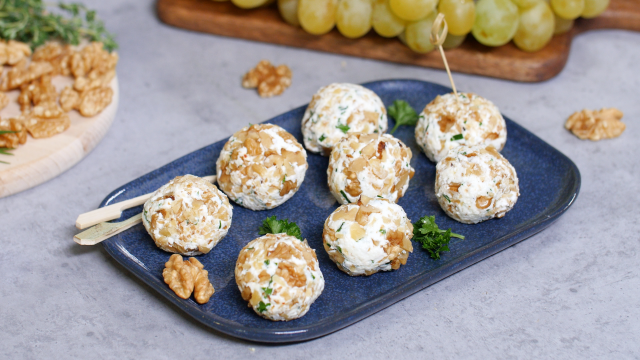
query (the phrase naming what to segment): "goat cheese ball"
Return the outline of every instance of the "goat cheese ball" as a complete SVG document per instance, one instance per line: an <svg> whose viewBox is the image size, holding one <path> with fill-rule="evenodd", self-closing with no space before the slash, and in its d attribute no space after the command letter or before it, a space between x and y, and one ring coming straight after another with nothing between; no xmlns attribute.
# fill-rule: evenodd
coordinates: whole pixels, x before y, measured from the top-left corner
<svg viewBox="0 0 640 360"><path fill-rule="evenodd" d="M415 171L410 165L412 154L411 150L398 139L391 135L365 134L358 133L349 135L341 139L332 151L327 172L328 183L330 190L340 204L355 203L361 195L371 198L383 198L395 203L404 195L409 185L409 181L414 175Z"/></svg>
<svg viewBox="0 0 640 360"><path fill-rule="evenodd" d="M415 130L416 141L431 161L437 162L444 158L450 150L463 145L472 146L477 145L492 146L499 151L503 149L507 136L506 123L498 108L490 101L472 93L458 93L458 98L452 93L438 96L426 106L420 115Z"/></svg>
<svg viewBox="0 0 640 360"><path fill-rule="evenodd" d="M494 147L478 145L473 147L461 146L451 150L447 156L437 164L436 169L435 192L441 208L452 218L462 223L475 224L493 218L502 218L515 204L519 195L519 182L515 169Z"/></svg>
<svg viewBox="0 0 640 360"><path fill-rule="evenodd" d="M305 112L302 122L302 133L305 146L310 152L319 153L325 156L329 156L332 149L346 134L358 132L369 134L378 133L384 133L387 129L387 118L386 109L380 98L372 91L359 85L344 83L334 83L319 89L312 99Z"/></svg>
<svg viewBox="0 0 640 360"><path fill-rule="evenodd" d="M339 269L352 276L370 275L380 271L388 271L397 269L406 263L409 253L413 251L411 240L413 236L413 227L405 212L400 206L385 199L369 199L363 196L357 204L342 205L328 217L324 224L323 237L323 244L331 260L335 262Z"/></svg>
<svg viewBox="0 0 640 360"><path fill-rule="evenodd" d="M306 151L290 133L278 126L270 124L259 124L245 127L230 137L221 152L216 164L219 186L233 201L242 206L254 210L264 210L274 208L282 204L292 197L300 187L304 179L308 167Z"/></svg>
<svg viewBox="0 0 640 360"><path fill-rule="evenodd" d="M232 208L226 195L210 182L197 176L187 175L176 177L156 191L145 203L143 207L143 225L158 247L165 251L190 256L208 253L227 233L231 225L232 217Z"/></svg>
<svg viewBox="0 0 640 360"><path fill-rule="evenodd" d="M324 288L324 279L314 250L308 245L306 240L302 241L295 237L280 232L280 234L267 234L248 243L240 252L235 269L235 278L242 297L257 314L267 319L275 321L287 321L301 317L307 313L311 305L320 295Z"/></svg>

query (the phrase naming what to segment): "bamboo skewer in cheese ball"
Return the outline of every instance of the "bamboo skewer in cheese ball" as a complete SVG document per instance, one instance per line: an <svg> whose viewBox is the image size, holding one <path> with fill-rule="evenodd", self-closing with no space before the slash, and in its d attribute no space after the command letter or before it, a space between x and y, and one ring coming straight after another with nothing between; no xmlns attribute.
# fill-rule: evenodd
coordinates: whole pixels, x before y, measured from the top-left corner
<svg viewBox="0 0 640 360"><path fill-rule="evenodd" d="M444 17L441 13L433 24L431 40L439 47L453 89L453 93L438 96L426 106L420 115L415 130L416 141L431 161L437 162L444 158L451 149L461 146L490 145L499 151L503 148L506 142L507 134L506 123L499 110L492 102L477 95L469 93L458 93L447 64L446 57L442 48L447 32L447 26ZM440 28L444 26L441 34Z"/></svg>
<svg viewBox="0 0 640 360"><path fill-rule="evenodd" d="M263 210L275 208L291 198L297 191L304 180L305 174L308 168L306 151L290 133L278 126L270 124L260 124L245 127L233 135L224 146L217 161L218 185L233 201L242 206L254 210Z"/></svg>

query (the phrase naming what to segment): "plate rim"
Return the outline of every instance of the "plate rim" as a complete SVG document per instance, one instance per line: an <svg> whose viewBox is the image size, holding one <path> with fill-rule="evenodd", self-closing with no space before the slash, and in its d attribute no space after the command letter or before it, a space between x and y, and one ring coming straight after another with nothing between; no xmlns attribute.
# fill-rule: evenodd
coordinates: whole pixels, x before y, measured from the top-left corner
<svg viewBox="0 0 640 360"><path fill-rule="evenodd" d="M572 180L566 188L561 191L567 195L539 215L533 222L525 226L496 239L492 242L445 263L426 276L417 276L372 300L362 303L348 312L327 318L315 323L285 330L248 327L209 312L202 311L193 300L184 300L180 298L156 278L142 268L135 257L127 255L128 251L112 238L102 242L104 249L120 264L162 295L171 303L207 327L228 335L245 340L261 343L292 343L310 340L321 337L342 329L370 316L448 277L512 246L544 230L556 221L562 214L568 210L578 197L581 185L581 175L575 163L563 153L511 119L504 117L510 124L529 134L552 151L562 160L569 165L570 171L564 176L569 176ZM182 161L186 157L225 140L223 139L186 154L123 185L115 189L104 198L99 207L106 206L126 189L131 183L144 179L155 177L164 173L163 169ZM426 81L411 79L387 79L360 84L365 87L379 84L395 82L427 84L440 87L444 90L452 90L444 86ZM306 108L306 104L275 116L263 122L269 122L285 114Z"/></svg>

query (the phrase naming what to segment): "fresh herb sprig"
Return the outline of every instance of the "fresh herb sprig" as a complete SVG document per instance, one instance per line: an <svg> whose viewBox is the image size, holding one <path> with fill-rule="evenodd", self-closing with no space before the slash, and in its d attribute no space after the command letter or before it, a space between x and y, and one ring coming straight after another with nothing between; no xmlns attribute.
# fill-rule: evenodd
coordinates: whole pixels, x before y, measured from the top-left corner
<svg viewBox="0 0 640 360"><path fill-rule="evenodd" d="M388 107L388 114L395 119L395 126L390 132L390 134L393 134L399 126L404 125L412 126L416 125L418 119L418 115L408 102L401 100L395 100L393 104Z"/></svg>
<svg viewBox="0 0 640 360"><path fill-rule="evenodd" d="M0 148L0 154L3 155L9 155L13 156L14 154L9 152L9 150L15 150L12 148L7 148L4 147ZM0 159L0 163L6 164L10 164L9 162L1 161Z"/></svg>
<svg viewBox="0 0 640 360"><path fill-rule="evenodd" d="M421 243L423 248L429 252L430 257L436 260L440 259L440 252L449 251L449 244L451 237L454 237L464 239L464 236L457 234L451 232L451 229L445 230L441 230L435 222L435 216L424 216L415 223L413 224L414 228L413 232L414 232L413 240Z"/></svg>
<svg viewBox="0 0 640 360"><path fill-rule="evenodd" d="M293 236L300 240L304 240L301 235L301 231L297 224L293 222L289 222L287 219L277 220L276 216L272 216L263 220L263 225L259 229L259 233L260 235L284 233L288 235Z"/></svg>
<svg viewBox="0 0 640 360"><path fill-rule="evenodd" d="M112 51L118 48L113 35L107 31L102 21L98 19L94 10L90 10L80 3L62 3L54 4L45 3L41 0L0 0L0 38L7 40L16 40L30 44L33 49L50 40L58 39L73 45L78 45L82 39L102 42L106 50ZM51 9L46 8L49 4Z"/></svg>

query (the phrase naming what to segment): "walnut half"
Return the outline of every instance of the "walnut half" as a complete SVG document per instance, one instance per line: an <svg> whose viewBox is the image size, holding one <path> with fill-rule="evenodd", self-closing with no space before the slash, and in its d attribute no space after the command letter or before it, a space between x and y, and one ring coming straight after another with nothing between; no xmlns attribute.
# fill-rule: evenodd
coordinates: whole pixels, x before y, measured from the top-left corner
<svg viewBox="0 0 640 360"><path fill-rule="evenodd" d="M245 74L242 80L242 86L246 88L257 88L258 92L261 97L270 97L281 94L291 85L292 73L290 69L287 65L280 65L276 67L266 60L262 60L256 67Z"/></svg>
<svg viewBox="0 0 640 360"><path fill-rule="evenodd" d="M181 255L177 254L173 254L165 265L163 272L163 277L166 284L180 297L187 300L193 292L196 301L200 304L207 303L215 291L208 278L208 272L204 270L204 266L196 259L192 257L188 261L184 261Z"/></svg>
<svg viewBox="0 0 640 360"><path fill-rule="evenodd" d="M572 114L567 120L565 124L565 128L571 131L575 135L581 139L587 139L595 141L607 138L614 138L620 136L627 126L621 121L623 114L620 110L614 108L604 108L600 110L594 111L586 109Z"/></svg>

